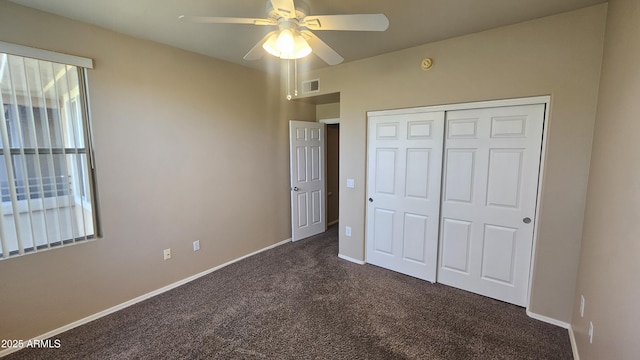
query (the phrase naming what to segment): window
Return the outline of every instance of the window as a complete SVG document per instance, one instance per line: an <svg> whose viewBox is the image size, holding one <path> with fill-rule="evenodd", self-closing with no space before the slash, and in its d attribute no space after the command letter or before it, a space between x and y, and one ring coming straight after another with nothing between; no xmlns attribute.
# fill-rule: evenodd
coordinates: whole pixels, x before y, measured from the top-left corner
<svg viewBox="0 0 640 360"><path fill-rule="evenodd" d="M0 260L12 257L95 239L98 227L94 185L94 170L91 152L85 80L85 67L91 67L91 60L0 42L0 91L2 99L2 108L0 112L0 195L2 202L0 209Z"/></svg>

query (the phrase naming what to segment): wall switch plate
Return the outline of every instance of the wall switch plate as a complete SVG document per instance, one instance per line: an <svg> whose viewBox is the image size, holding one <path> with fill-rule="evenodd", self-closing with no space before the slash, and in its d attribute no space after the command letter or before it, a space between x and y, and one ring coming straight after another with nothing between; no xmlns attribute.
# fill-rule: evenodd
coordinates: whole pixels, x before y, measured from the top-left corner
<svg viewBox="0 0 640 360"><path fill-rule="evenodd" d="M200 249L200 245L199 240L197 240L193 242L193 251L198 251Z"/></svg>
<svg viewBox="0 0 640 360"><path fill-rule="evenodd" d="M584 296L582 295L581 294L580 311L580 316L583 317L584 317L585 300Z"/></svg>
<svg viewBox="0 0 640 360"><path fill-rule="evenodd" d="M354 188L355 186L355 180L353 179L347 179L347 188Z"/></svg>
<svg viewBox="0 0 640 360"><path fill-rule="evenodd" d="M593 324L590 320L589 325L589 332L588 330L589 342L591 344L593 342L594 328Z"/></svg>
<svg viewBox="0 0 640 360"><path fill-rule="evenodd" d="M171 250L170 248L168 249L164 249L163 253L164 255L164 260L167 260L171 258Z"/></svg>
<svg viewBox="0 0 640 360"><path fill-rule="evenodd" d="M345 234L347 237L351 237L352 234L351 231L352 230L350 226L346 226L345 229Z"/></svg>

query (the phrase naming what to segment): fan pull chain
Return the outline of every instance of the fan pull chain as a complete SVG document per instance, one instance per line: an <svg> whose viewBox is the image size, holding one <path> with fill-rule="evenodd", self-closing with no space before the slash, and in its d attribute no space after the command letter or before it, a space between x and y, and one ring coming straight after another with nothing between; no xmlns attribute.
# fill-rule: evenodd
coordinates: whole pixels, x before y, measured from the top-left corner
<svg viewBox="0 0 640 360"><path fill-rule="evenodd" d="M291 100L292 99L291 90L291 79L290 81L291 75L290 77L291 69L291 60L287 60L287 100Z"/></svg>
<svg viewBox="0 0 640 360"><path fill-rule="evenodd" d="M298 90L297 86L298 82L298 76L297 59L294 59L294 96L297 97L298 95Z"/></svg>

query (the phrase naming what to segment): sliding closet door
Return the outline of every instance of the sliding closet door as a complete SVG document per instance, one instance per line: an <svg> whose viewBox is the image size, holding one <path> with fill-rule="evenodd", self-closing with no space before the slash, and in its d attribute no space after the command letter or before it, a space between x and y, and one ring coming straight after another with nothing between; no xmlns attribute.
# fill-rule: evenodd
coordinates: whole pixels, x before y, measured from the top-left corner
<svg viewBox="0 0 640 360"><path fill-rule="evenodd" d="M429 281L435 282L437 265L438 225L439 218L444 112L439 112L370 116L368 126L367 212L366 243L366 259L369 263Z"/></svg>
<svg viewBox="0 0 640 360"><path fill-rule="evenodd" d="M440 236L438 282L522 306L527 306L529 276L530 270L544 114L545 106L533 105L454 111L447 112L445 141Z"/></svg>

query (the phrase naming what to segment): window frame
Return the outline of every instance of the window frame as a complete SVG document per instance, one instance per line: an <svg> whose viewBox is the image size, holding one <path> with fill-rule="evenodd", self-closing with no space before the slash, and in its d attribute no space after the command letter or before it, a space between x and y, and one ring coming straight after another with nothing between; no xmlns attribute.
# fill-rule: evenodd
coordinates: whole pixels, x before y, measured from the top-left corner
<svg viewBox="0 0 640 360"><path fill-rule="evenodd" d="M73 66L77 69L78 97L64 100L65 108L60 110L65 112L66 117L75 112L78 116L72 117L67 122L75 129L71 133L77 136L78 125L82 125L83 134L81 138L85 142L81 148L76 145L73 149L84 149L83 153L75 153L80 167L79 171L73 170L76 177L80 178L76 173L87 172L87 183L82 178L74 187L73 200L84 206L91 205L91 214L93 225L93 234L85 234L81 238L77 238L73 235L68 239L62 237L57 241L51 242L47 240L46 244L40 246L34 237L31 246L25 249L20 238L17 242L18 246L18 251L8 249L4 240L0 260L10 259L46 250L63 247L69 245L84 243L103 237L100 219L100 207L97 188L95 158L95 153L93 145L93 134L89 100L88 69L93 69L93 59L14 44L0 41L0 53ZM17 209L34 206L26 203L32 199L24 199L0 204L4 209L8 207L2 214L11 214ZM40 194L43 208L48 208L47 204L60 198L57 194L57 182L54 181L56 196L52 198L47 198L44 193ZM35 149L35 154L41 153L36 143L33 148L29 147L30 151ZM62 143L63 155L68 144ZM81 154L85 154L86 160L81 160ZM66 199L69 196L64 196L65 201L71 201ZM15 171L13 167L7 170ZM4 156L13 156L11 153ZM44 111L48 111L45 106Z"/></svg>

